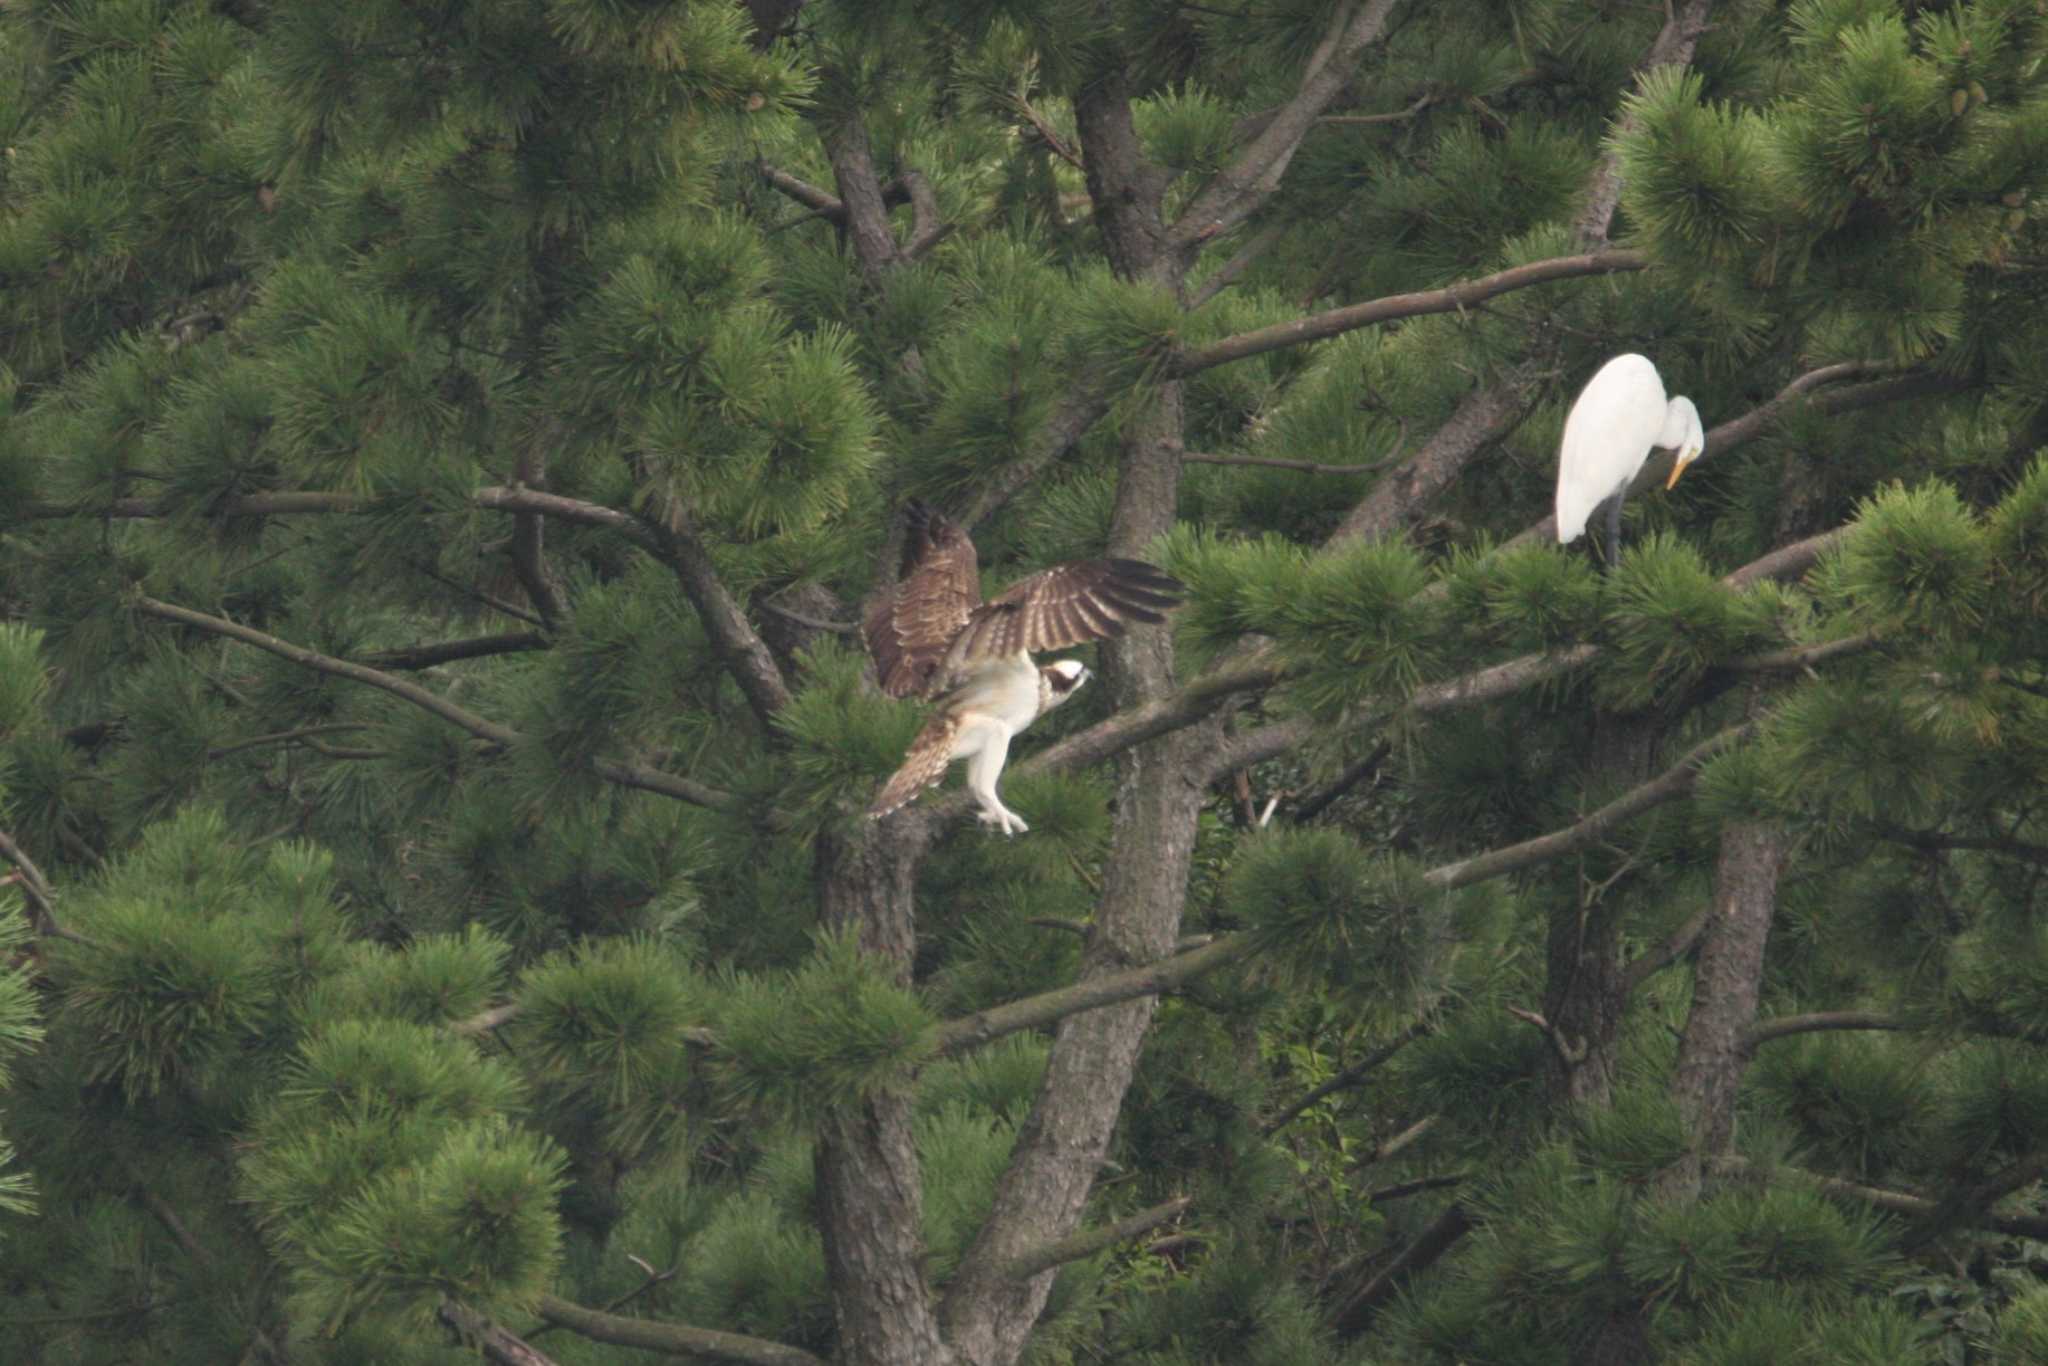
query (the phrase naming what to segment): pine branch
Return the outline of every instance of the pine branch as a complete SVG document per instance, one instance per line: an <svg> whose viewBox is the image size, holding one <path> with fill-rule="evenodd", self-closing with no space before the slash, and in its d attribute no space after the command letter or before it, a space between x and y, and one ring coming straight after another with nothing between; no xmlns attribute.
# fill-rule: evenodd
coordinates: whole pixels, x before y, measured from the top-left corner
<svg viewBox="0 0 2048 1366"><path fill-rule="evenodd" d="M836 223L844 222L845 206L838 197L763 160L756 163L756 171L766 183L810 210L817 216Z"/></svg>
<svg viewBox="0 0 2048 1366"><path fill-rule="evenodd" d="M134 1186L136 1196L164 1228L192 1262L210 1279L219 1274L219 1265L211 1253L189 1230L173 1208L142 1179L141 1174L130 1165L126 1170ZM273 1362L283 1364L290 1359L261 1328L251 1329L253 1345Z"/></svg>
<svg viewBox="0 0 2048 1366"><path fill-rule="evenodd" d="M2038 866L2048 866L2048 847L2010 839L1953 835L1935 831L1917 831L1883 822L1871 822L1870 827L1879 837L1889 841L1928 851L1980 851L2004 856Z"/></svg>
<svg viewBox="0 0 2048 1366"><path fill-rule="evenodd" d="M508 747L521 741L520 733L481 717L418 685L367 666L327 656L225 619L143 597L134 600L135 607L143 613L259 648L308 669L340 677L392 694L496 747ZM737 804L738 796L685 778L598 758L590 763L591 770L608 781L669 796L700 806L723 808Z"/></svg>
<svg viewBox="0 0 2048 1366"><path fill-rule="evenodd" d="M615 531L672 567L749 704L764 722L787 704L789 693L772 656L721 579L686 510L672 500L664 524L652 525L619 510L535 490L492 486L471 491L468 502L481 509L535 514ZM289 515L311 513L357 513L390 508L392 503L339 493L295 492L252 495L223 501L214 511L224 516ZM29 505L24 514L39 518L90 516L122 518L154 518L172 515L180 509L169 500L119 499L108 505Z"/></svg>
<svg viewBox="0 0 2048 1366"><path fill-rule="evenodd" d="M1696 782L1700 763L1752 734L1754 721L1727 728L1697 745L1663 774L1623 794L1569 828L1431 870L1425 877L1433 884L1447 888L1466 886L1562 856L1594 842L1619 825L1649 809L1688 795Z"/></svg>
<svg viewBox="0 0 2048 1366"><path fill-rule="evenodd" d="M652 531L631 515L609 507L525 488L485 486L470 491L467 501L477 508L515 513L527 512L613 531L658 555L661 545ZM222 499L205 505L209 515L214 518L373 513L392 510L400 500L371 498L347 493L311 491L281 491ZM62 504L30 503L14 509L15 515L30 519L47 520L79 517L120 520L167 518L195 510L188 504L177 499L126 497L95 505L89 501Z"/></svg>
<svg viewBox="0 0 2048 1366"><path fill-rule="evenodd" d="M390 693L492 744L505 747L517 741L517 733L473 713L422 687L370 667L330 657L231 621L169 604L141 595L134 600L134 606L144 614L245 643L312 670L348 679Z"/></svg>
<svg viewBox="0 0 2048 1366"><path fill-rule="evenodd" d="M1068 1016L1145 996L1158 994L1249 956L1257 947L1253 937L1242 933L1219 937L1198 948L1147 964L1010 1002L942 1023L937 1031L938 1052L943 1055L977 1047L1009 1034L1053 1024Z"/></svg>
<svg viewBox="0 0 2048 1366"><path fill-rule="evenodd" d="M1170 369L1173 377L1186 377L1217 366L1274 350L1335 336L1367 326L1406 318L1458 311L1505 293L1555 281L1647 269L1650 263L1645 253L1631 250L1608 250L1533 262L1438 289L1388 296L1331 310L1230 337L1180 356Z"/></svg>
<svg viewBox="0 0 2048 1366"><path fill-rule="evenodd" d="M1710 429L1706 437L1706 450L1718 451L1743 444L1763 434L1785 411L1814 390L1849 380L1896 372L1900 367L1888 361L1853 360L1819 367L1795 378L1772 398L1743 414Z"/></svg>
<svg viewBox="0 0 2048 1366"><path fill-rule="evenodd" d="M1914 1023L1902 1017L1867 1011L1832 1011L1783 1016L1755 1023L1744 1033L1742 1049L1746 1055L1762 1044L1776 1039L1807 1033L1830 1031L1901 1031L1916 1028Z"/></svg>
<svg viewBox="0 0 2048 1366"><path fill-rule="evenodd" d="M1621 979L1624 998L1631 996L1644 982L1691 950L1700 940L1715 912L1714 902L1710 897L1676 930L1656 947L1644 952L1629 962L1623 970Z"/></svg>
<svg viewBox="0 0 2048 1366"><path fill-rule="evenodd" d="M1396 0L1369 0L1362 6L1347 2L1338 8L1321 43L1306 65L1298 93L1275 113L1231 162L1194 196L1171 229L1167 252L1177 255L1243 222L1275 193L1301 141L1351 78L1362 52L1381 36Z"/></svg>
<svg viewBox="0 0 2048 1366"><path fill-rule="evenodd" d="M592 1340L613 1345L745 1366L827 1366L825 1359L802 1350L767 1340L721 1331L609 1314L581 1306L553 1295L543 1295L537 1308L542 1318Z"/></svg>
<svg viewBox="0 0 2048 1366"><path fill-rule="evenodd" d="M1452 1203L1388 1265L1361 1284L1348 1298L1335 1316L1335 1325L1339 1334L1354 1335L1363 1330L1378 1307L1395 1293L1406 1281L1438 1260L1475 1225L1460 1204Z"/></svg>
<svg viewBox="0 0 2048 1366"><path fill-rule="evenodd" d="M1718 1174L1737 1176L1759 1174L1769 1179L1786 1178L1830 1195L1853 1199L1887 1211L1924 1219L1933 1218L1942 1208L1936 1201L1913 1193L1859 1184L1799 1168L1779 1165L1762 1171L1748 1159L1733 1155L1714 1162L1711 1169ZM1980 1210L1966 1220L1969 1225L2020 1238L2048 1238L2048 1216L2034 1215L2017 1216L1988 1214ZM2018 1164L2007 1173L2027 1170ZM2044 1155L2036 1153L2032 1157L2038 1162Z"/></svg>
<svg viewBox="0 0 2048 1366"><path fill-rule="evenodd" d="M1223 455L1189 452L1182 454L1184 463L1230 466L1273 468L1323 475L1350 476L1370 474L1385 468L1398 458L1399 446L1388 458L1367 464L1351 465L1334 465L1279 458Z"/></svg>
<svg viewBox="0 0 2048 1366"><path fill-rule="evenodd" d="M1011 1259L1002 1269L1003 1274L1013 1280L1024 1280L1055 1267L1083 1259L1138 1236L1173 1220L1195 1203L1191 1195L1168 1200L1108 1225L1082 1229Z"/></svg>
<svg viewBox="0 0 2048 1366"><path fill-rule="evenodd" d="M766 727L791 699L788 687L770 651L747 619L743 607L724 582L688 511L680 500L671 498L654 530L659 548L657 555L673 569L728 670L758 718Z"/></svg>
<svg viewBox="0 0 2048 1366"><path fill-rule="evenodd" d="M1218 936L1202 946L1152 963L998 1006L942 1023L936 1036L941 1054L977 1047L1010 1033L1055 1023L1066 1016L1165 991L1251 955L1258 945L1247 932ZM1755 722L1732 726L1694 747L1666 772L1627 792L1571 826L1520 843L1441 865L1422 874L1425 882L1448 891L1560 858L1598 841L1629 818L1689 794L1703 760L1750 734Z"/></svg>
<svg viewBox="0 0 2048 1366"><path fill-rule="evenodd" d="M90 945L92 941L62 926L55 916L54 893L48 881L34 861L6 831L0 829L0 855L16 870L0 882L10 881L20 886L29 905L31 925L39 935Z"/></svg>
<svg viewBox="0 0 2048 1366"><path fill-rule="evenodd" d="M363 657L361 662L385 669L419 670L461 660L548 649L551 643L549 635L539 631L526 631L418 645L374 652Z"/></svg>
<svg viewBox="0 0 2048 1366"><path fill-rule="evenodd" d="M206 758L210 762L253 748L271 744L289 743L325 734L346 733L369 729L368 723L324 723L258 736L228 745L209 749Z"/></svg>
<svg viewBox="0 0 2048 1366"><path fill-rule="evenodd" d="M454 1332L462 1342L476 1348L484 1358L498 1366L557 1366L553 1359L482 1315L454 1301L445 1300L437 1307L437 1317Z"/></svg>
<svg viewBox="0 0 2048 1366"><path fill-rule="evenodd" d="M970 531L1007 504L1013 497L1072 449L1091 426L1111 409L1109 399L1090 378L1084 377L1068 392L1050 418L1032 435L1022 456L985 478L972 504L956 520L963 530Z"/></svg>
<svg viewBox="0 0 2048 1366"><path fill-rule="evenodd" d="M1359 1061L1310 1091L1261 1125L1260 1131L1263 1136L1272 1136L1327 1096L1357 1086L1371 1073L1390 1060L1409 1044L1429 1033L1433 1026L1427 1021L1417 1021Z"/></svg>
<svg viewBox="0 0 2048 1366"><path fill-rule="evenodd" d="M1267 225L1251 236L1231 259L1188 294L1186 305L1187 312L1197 310L1240 279L1250 267L1285 235L1286 225L1278 222Z"/></svg>

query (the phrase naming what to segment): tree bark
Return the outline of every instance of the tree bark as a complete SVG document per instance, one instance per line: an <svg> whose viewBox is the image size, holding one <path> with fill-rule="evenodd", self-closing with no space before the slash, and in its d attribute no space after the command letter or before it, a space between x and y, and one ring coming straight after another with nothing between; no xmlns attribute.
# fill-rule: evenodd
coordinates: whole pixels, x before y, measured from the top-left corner
<svg viewBox="0 0 2048 1366"><path fill-rule="evenodd" d="M814 1155L824 1253L838 1329L837 1360L848 1366L892 1366L909 1361L945 1366L957 1359L943 1342L923 1268L921 1171L913 1136L911 1095L892 1091L869 1096L828 1116L821 1126ZM816 854L821 920L829 929L853 929L864 951L889 964L899 982L909 984L914 954L914 891L916 866L929 840L929 825L915 814L883 826L864 821L852 835L830 830L819 838Z"/></svg>
<svg viewBox="0 0 2048 1366"><path fill-rule="evenodd" d="M1700 947L1693 997L1670 1090L1695 1144L1665 1181L1667 1190L1697 1196L1704 1168L1729 1151L1733 1140L1735 1096L1749 1055L1749 1037L1756 1018L1765 950L1787 848L1784 833L1773 825L1746 821L1723 829L1716 867L1713 912Z"/></svg>

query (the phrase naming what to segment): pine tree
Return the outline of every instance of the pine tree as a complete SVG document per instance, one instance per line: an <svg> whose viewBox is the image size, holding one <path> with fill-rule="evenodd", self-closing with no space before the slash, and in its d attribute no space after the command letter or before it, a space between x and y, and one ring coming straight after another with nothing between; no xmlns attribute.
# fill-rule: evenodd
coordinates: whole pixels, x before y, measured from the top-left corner
<svg viewBox="0 0 2048 1366"><path fill-rule="evenodd" d="M652 1352L737 1363L2019 1361L2046 1352L2048 940L2040 923L2048 592L2047 19L2020 0L1763 4L1031 3L31 0L0 12L0 838L26 940L0 978L6 1192L34 1202L0 1217L0 1360L620 1363ZM921 721L875 688L852 624L895 577L911 497L972 531L990 591L1050 562L1105 553L1157 561L1188 585L1182 611L1094 651L1102 681L1024 736L1002 781L1029 834L990 836L955 786L877 823L863 813ZM1563 415L1586 376L1638 350L1707 415L1707 456L1669 493L1651 461L1611 573L1555 541L1547 514Z"/></svg>

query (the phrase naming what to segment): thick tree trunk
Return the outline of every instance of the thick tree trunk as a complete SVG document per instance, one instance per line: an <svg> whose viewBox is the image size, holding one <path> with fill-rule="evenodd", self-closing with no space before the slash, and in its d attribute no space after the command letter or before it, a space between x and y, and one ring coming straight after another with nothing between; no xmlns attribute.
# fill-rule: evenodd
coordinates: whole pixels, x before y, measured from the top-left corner
<svg viewBox="0 0 2048 1366"><path fill-rule="evenodd" d="M911 1096L892 1092L871 1096L828 1117L820 1129L814 1160L827 1274L837 1317L839 1361L849 1366L895 1366L912 1361L944 1366L956 1359L943 1342L923 1272L921 1173L913 1138ZM915 816L882 827L866 822L852 835L828 832L819 838L816 856L821 918L829 928L855 927L864 951L891 964L898 981L909 984L914 953L914 882L917 863L929 839L928 827Z"/></svg>
<svg viewBox="0 0 2048 1366"><path fill-rule="evenodd" d="M1713 914L1701 940L1692 1005L1680 1046L1671 1092L1694 1139L1694 1148L1667 1179L1667 1189L1697 1195L1704 1165L1725 1154L1733 1143L1735 1099L1747 1059L1744 1040L1755 1020L1766 946L1776 902L1777 884L1786 860L1786 838L1777 826L1748 822L1728 826L1722 833L1715 877Z"/></svg>
<svg viewBox="0 0 2048 1366"><path fill-rule="evenodd" d="M1548 930L1544 1014L1552 1040L1552 1098L1560 1102L1605 1104L1611 1093L1619 1063L1619 1037L1631 987L1621 949L1621 887L1610 886L1574 907L1553 914ZM1655 714L1604 714L1598 717L1589 776L1631 787L1651 774L1661 725Z"/></svg>
<svg viewBox="0 0 2048 1366"><path fill-rule="evenodd" d="M1016 1279L1010 1270L1021 1258L1075 1231L1100 1170L1156 1004L1150 996L1068 1017L1058 1027L1044 1083L998 1186L990 1216L956 1274L943 1311L948 1337L961 1359L982 1366L1004 1366L1019 1355L1052 1287L1053 1269ZM1198 755L1218 741L1216 723L1207 721L1138 746L1120 756L1112 841L1095 928L1080 968L1083 981L1167 956L1178 935L1198 812L1205 796ZM1075 108L1096 215L1119 274L1175 288L1183 265L1166 252L1160 210L1164 178L1141 155L1120 73L1110 71L1082 92ZM1184 412L1179 384L1166 384L1127 435L1108 551L1135 557L1172 525L1180 468ZM1138 630L1103 649L1105 684L1119 709L1160 698L1174 687L1171 632L1156 626Z"/></svg>

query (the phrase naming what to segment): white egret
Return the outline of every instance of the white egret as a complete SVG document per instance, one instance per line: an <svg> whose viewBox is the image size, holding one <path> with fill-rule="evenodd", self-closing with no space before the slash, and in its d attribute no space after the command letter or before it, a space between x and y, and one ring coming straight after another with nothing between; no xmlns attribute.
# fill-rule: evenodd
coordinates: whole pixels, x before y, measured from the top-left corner
<svg viewBox="0 0 2048 1366"><path fill-rule="evenodd" d="M1607 563L1617 564L1622 500L1653 447L1673 448L1678 454L1666 487L1672 487L1686 467L1704 452L1704 433L1696 406L1683 395L1666 399L1663 383L1652 361L1633 352L1612 358L1592 377L1573 404L1563 430L1555 507L1558 543L1569 544L1583 533L1589 518L1603 502L1607 508Z"/></svg>

